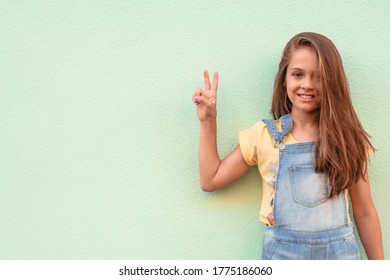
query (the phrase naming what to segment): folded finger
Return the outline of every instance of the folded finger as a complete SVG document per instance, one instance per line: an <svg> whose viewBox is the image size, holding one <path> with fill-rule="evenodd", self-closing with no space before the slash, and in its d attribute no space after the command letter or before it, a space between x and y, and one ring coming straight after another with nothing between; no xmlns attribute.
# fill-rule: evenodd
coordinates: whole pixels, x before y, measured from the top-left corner
<svg viewBox="0 0 390 280"><path fill-rule="evenodd" d="M271 226L274 226L275 224L274 218L274 214L271 212L267 217L267 218L269 221Z"/></svg>
<svg viewBox="0 0 390 280"><path fill-rule="evenodd" d="M196 96L194 99L194 103L196 103L198 105L203 104L207 107L211 106L211 102L206 98L202 96Z"/></svg>
<svg viewBox="0 0 390 280"><path fill-rule="evenodd" d="M194 98L198 96L201 96L203 91L202 88L198 87L194 93L192 97L193 102L194 100Z"/></svg>
<svg viewBox="0 0 390 280"><path fill-rule="evenodd" d="M198 87L195 92L194 95L195 97L195 95L199 96L202 95L203 91L202 88Z"/></svg>

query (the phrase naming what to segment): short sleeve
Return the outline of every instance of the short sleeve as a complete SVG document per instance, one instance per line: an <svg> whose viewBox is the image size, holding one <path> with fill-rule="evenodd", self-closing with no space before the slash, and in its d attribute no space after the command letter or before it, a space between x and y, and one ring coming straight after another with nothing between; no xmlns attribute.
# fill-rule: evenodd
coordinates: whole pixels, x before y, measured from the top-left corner
<svg viewBox="0 0 390 280"><path fill-rule="evenodd" d="M258 161L258 157L257 152L258 148L257 146L259 142L258 140L260 129L260 123L257 123L248 129L239 132L239 141L241 152L246 163L250 166L256 165Z"/></svg>

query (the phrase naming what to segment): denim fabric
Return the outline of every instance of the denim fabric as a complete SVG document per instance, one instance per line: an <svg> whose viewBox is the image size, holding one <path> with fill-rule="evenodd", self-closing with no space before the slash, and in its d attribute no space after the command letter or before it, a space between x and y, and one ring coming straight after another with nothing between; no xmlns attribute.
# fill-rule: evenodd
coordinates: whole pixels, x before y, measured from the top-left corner
<svg viewBox="0 0 390 280"><path fill-rule="evenodd" d="M338 229L315 232L309 232L281 229L277 227L266 227L263 242L262 259L267 260L352 260L359 260L360 256L356 240L354 235L352 226L346 226Z"/></svg>
<svg viewBox="0 0 390 280"><path fill-rule="evenodd" d="M263 243L263 259L360 259L358 249L352 228L348 223L348 217L344 193L329 199L331 187L327 178L324 174L316 173L314 169L315 143L311 142L284 145L285 136L292 128L291 115L286 115L281 118L282 131L277 131L272 120L264 120L271 134L275 140L275 148L279 148L279 166L276 181L274 204L274 214L275 226L266 227Z"/></svg>

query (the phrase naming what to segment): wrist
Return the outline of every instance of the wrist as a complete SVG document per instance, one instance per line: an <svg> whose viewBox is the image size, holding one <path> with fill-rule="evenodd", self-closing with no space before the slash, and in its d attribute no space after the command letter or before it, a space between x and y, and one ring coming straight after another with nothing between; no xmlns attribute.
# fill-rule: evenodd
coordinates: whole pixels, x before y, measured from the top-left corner
<svg viewBox="0 0 390 280"><path fill-rule="evenodd" d="M203 128L215 128L216 124L216 120L215 118L211 118L209 119L208 119L200 121L200 126Z"/></svg>

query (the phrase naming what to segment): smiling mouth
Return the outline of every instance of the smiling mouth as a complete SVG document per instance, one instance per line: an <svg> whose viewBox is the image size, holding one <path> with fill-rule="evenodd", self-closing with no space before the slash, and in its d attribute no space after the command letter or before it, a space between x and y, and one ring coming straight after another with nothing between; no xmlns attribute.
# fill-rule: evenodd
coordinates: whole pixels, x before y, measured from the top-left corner
<svg viewBox="0 0 390 280"><path fill-rule="evenodd" d="M298 94L298 96L302 98L302 99L309 100L314 98L315 96L314 95L302 94Z"/></svg>

